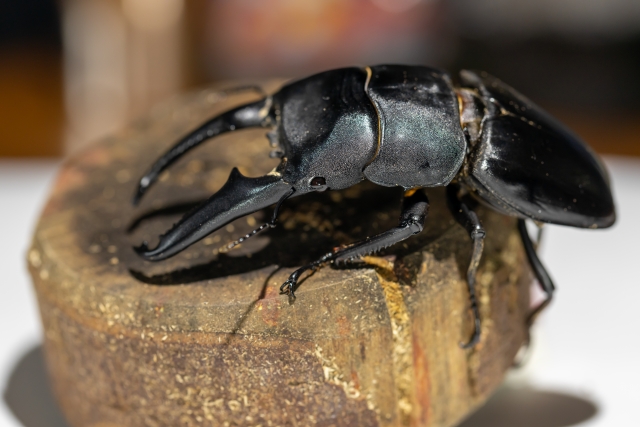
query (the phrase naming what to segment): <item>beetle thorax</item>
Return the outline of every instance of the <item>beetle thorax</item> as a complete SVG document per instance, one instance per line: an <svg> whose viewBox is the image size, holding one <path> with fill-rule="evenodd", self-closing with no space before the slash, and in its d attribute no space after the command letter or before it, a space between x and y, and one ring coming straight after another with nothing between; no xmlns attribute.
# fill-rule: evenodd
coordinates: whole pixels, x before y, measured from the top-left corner
<svg viewBox="0 0 640 427"><path fill-rule="evenodd" d="M365 87L365 91L375 109L378 123L378 149L375 157L364 170L365 177L376 184L387 186L401 186L405 188L443 186L448 184L458 172L463 163L467 143L458 119L458 102L450 78L442 71L426 67L391 65L382 65L366 68L370 77Z"/></svg>

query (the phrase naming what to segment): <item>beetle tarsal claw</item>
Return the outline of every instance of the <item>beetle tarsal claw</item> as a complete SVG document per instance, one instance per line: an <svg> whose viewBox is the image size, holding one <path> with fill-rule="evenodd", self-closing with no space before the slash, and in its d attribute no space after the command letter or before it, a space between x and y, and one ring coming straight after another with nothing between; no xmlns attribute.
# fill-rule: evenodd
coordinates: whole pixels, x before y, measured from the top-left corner
<svg viewBox="0 0 640 427"><path fill-rule="evenodd" d="M296 281L291 279L289 279L283 283L280 288L280 293L289 295L290 297L295 299L295 295L294 291L296 283Z"/></svg>
<svg viewBox="0 0 640 427"><path fill-rule="evenodd" d="M462 349L468 349L473 347L479 342L481 333L481 329L480 320L478 316L475 316L474 325L474 332L470 340L466 343L460 342L459 345Z"/></svg>

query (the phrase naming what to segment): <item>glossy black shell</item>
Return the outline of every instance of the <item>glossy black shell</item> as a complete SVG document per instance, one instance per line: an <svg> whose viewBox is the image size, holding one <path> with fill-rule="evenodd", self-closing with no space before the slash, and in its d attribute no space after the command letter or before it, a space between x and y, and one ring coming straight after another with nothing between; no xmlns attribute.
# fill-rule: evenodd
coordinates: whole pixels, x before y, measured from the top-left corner
<svg viewBox="0 0 640 427"><path fill-rule="evenodd" d="M308 182L314 177L324 177L328 189L342 189L353 185L365 178L382 186L401 186L407 188L441 186L448 185L460 168L465 157L466 141L460 124L456 95L450 78L442 71L427 67L396 65L381 65L363 69L347 68L328 71L288 84L273 96L273 109L277 124L276 137L286 159L282 172L285 181L294 185L299 192L310 191Z"/></svg>
<svg viewBox="0 0 640 427"><path fill-rule="evenodd" d="M313 190L309 182L315 177L323 177L329 189L341 189L350 187L364 179L363 169L375 155L377 146L377 120L374 108L364 91L367 74L360 68L344 68L321 73L286 85L273 96L273 112L277 123L276 136L279 146L284 152L285 160L282 173L284 181L293 185L299 193Z"/></svg>
<svg viewBox="0 0 640 427"><path fill-rule="evenodd" d="M463 85L478 90L487 108L480 139L471 150L464 182L478 193L480 197L499 210L512 215L544 222L586 228L603 228L612 225L615 220L615 210L606 170L592 151L576 136L528 99L501 81L483 72L462 71L461 75Z"/></svg>
<svg viewBox="0 0 640 427"><path fill-rule="evenodd" d="M460 124L457 98L449 76L440 70L419 66L391 65L369 67L371 75L365 90L375 106L379 121L379 140L380 146L376 156L364 171L366 178L373 182L385 186L393 186L398 185L406 188L443 186L448 185L460 168L464 159L466 147L466 141Z"/></svg>

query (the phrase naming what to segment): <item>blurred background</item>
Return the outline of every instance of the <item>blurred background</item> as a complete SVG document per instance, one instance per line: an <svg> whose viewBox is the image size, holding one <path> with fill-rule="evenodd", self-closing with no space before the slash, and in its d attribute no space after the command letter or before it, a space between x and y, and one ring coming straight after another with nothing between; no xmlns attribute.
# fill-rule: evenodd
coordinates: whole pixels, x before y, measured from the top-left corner
<svg viewBox="0 0 640 427"><path fill-rule="evenodd" d="M177 93L222 79L282 76L297 77L334 67L383 63L425 64L440 67L455 73L461 68L482 69L494 74L558 116L601 153L640 155L640 1L629 0L178 0L3 0L0 4L0 156L62 156L125 125L153 105Z"/></svg>

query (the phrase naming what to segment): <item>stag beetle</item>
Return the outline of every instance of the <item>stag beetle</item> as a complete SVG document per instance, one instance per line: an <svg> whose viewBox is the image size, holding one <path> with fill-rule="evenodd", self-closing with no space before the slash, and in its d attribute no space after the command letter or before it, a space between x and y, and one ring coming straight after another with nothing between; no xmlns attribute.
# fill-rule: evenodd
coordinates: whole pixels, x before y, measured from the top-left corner
<svg viewBox="0 0 640 427"><path fill-rule="evenodd" d="M460 71L460 85L454 85L447 73L423 66L381 65L361 68L344 68L323 72L285 85L277 93L218 115L184 137L153 165L141 179L134 200L136 204L162 172L185 153L206 140L226 132L252 127L264 127L280 164L264 177L247 178L234 167L226 184L200 207L187 214L164 235L153 250L144 243L135 250L146 260L159 261L170 257L234 220L272 205L276 205L272 220L227 247L230 248L266 228L275 226L279 207L288 198L315 191L346 189L366 179L382 186L399 186L405 188L399 226L349 246L337 248L317 260L294 271L279 290L293 297L301 273L327 263L349 263L422 232L430 203L422 188L446 185L448 205L454 217L467 231L474 245L466 278L475 325L473 336L463 347L473 346L480 338L480 318L475 293L475 276L483 249L485 230L473 209L475 199L504 214L518 218L518 228L529 262L547 297L530 318L550 302L555 286L538 257L524 220L586 228L607 228L615 222L615 210L606 170L595 154L580 139L521 94L486 72Z"/></svg>

